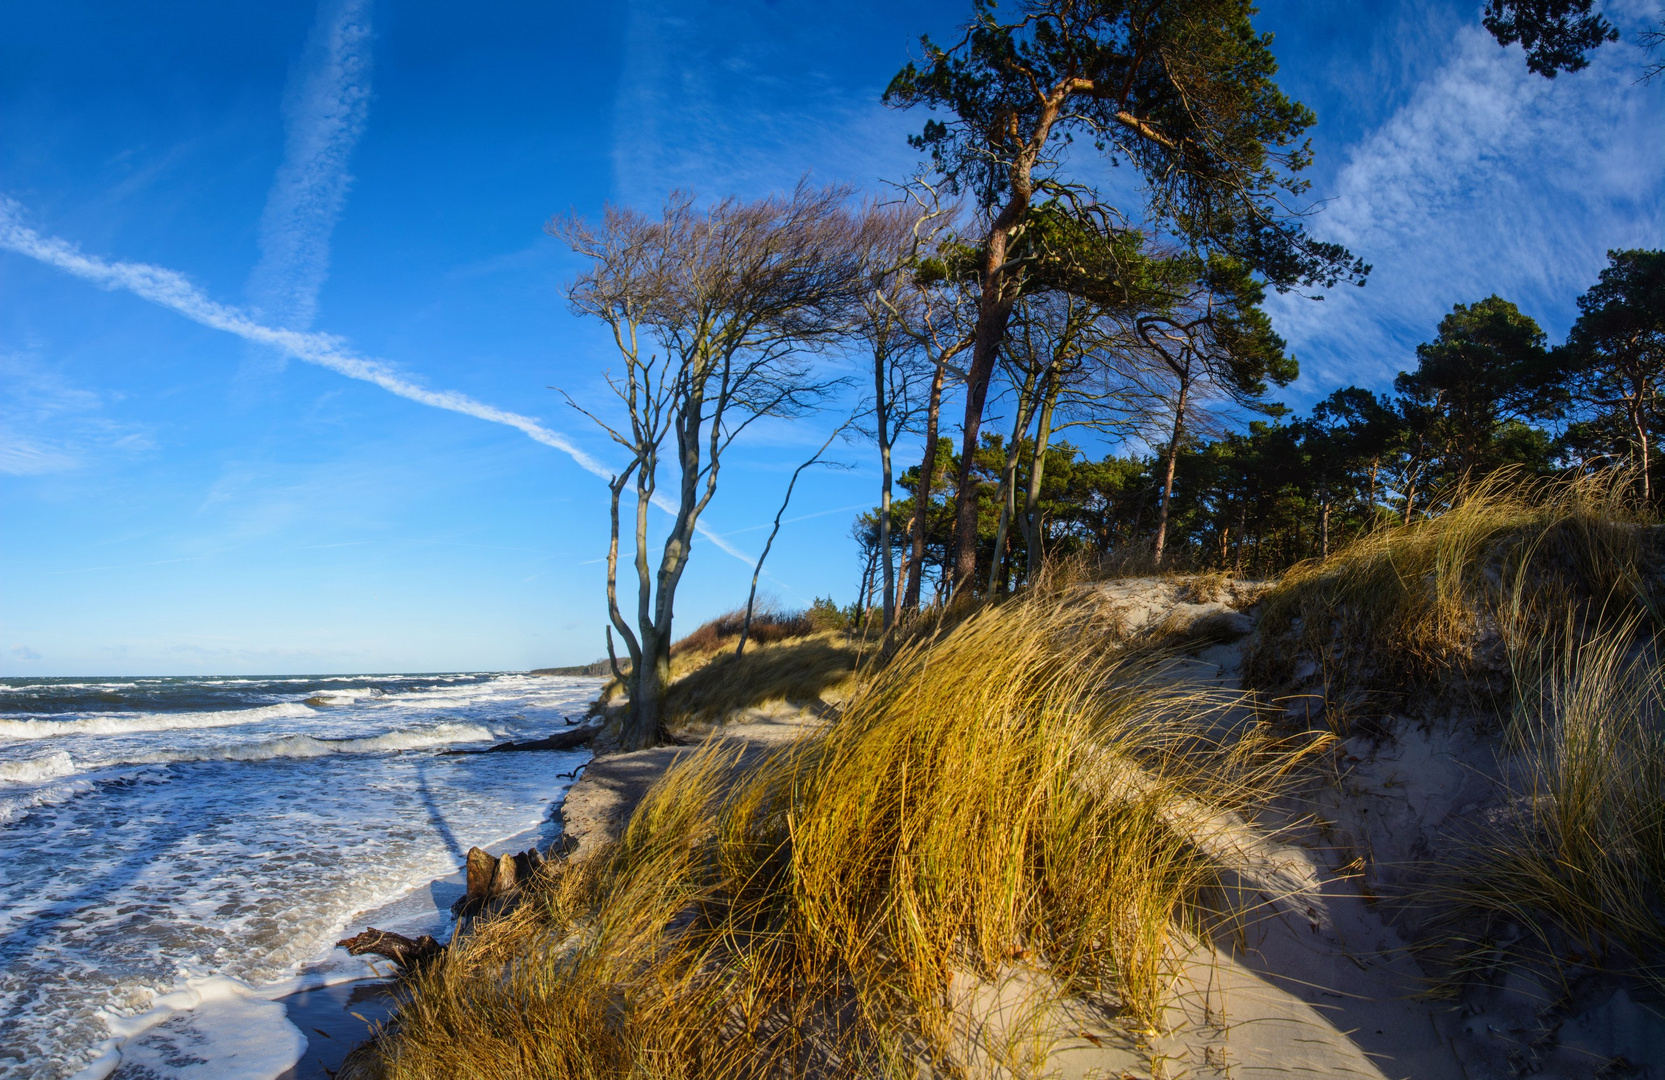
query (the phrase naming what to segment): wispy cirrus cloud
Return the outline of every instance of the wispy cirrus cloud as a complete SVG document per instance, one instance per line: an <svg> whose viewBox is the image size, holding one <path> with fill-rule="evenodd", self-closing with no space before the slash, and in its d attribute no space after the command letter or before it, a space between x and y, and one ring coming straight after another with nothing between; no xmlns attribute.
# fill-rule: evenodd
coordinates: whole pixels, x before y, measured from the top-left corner
<svg viewBox="0 0 1665 1080"><path fill-rule="evenodd" d="M152 449L152 441L144 428L112 419L104 411L104 396L70 384L61 374L46 367L27 354L0 354L0 475L23 476L45 475L73 470L110 453L131 454Z"/></svg>
<svg viewBox="0 0 1665 1080"><path fill-rule="evenodd" d="M81 252L75 245L56 237L44 236L22 223L22 208L13 200L0 195L0 248L29 257L105 288L122 290L171 310L203 326L232 334L254 344L271 347L290 357L378 387L413 402L513 428L542 444L561 451L587 472L607 481L615 473L560 433L527 416L490 406L460 392L429 389L382 361L358 355L344 338L326 333L272 327L257 320L247 312L212 300L179 272L148 264L105 260ZM702 526L699 533L727 554L750 564L751 558L717 534ZM662 496L654 504L675 512Z"/></svg>
<svg viewBox="0 0 1665 1080"><path fill-rule="evenodd" d="M887 109L879 101L884 78L906 60L911 34L895 39L895 56L882 55L873 84L850 86L839 63L872 47L871 35L860 28L872 25L879 4L871 2L828 6L735 5L717 0L630 0L624 64L614 105L614 175L616 196L623 202L652 208L672 189L691 190L704 197L734 194L753 197L792 185L808 172L816 182L849 182L865 186L878 177L904 181L917 166L918 156L905 141L923 120Z"/></svg>
<svg viewBox="0 0 1665 1080"><path fill-rule="evenodd" d="M246 288L257 319L291 329L309 329L316 315L319 294L328 272L331 234L343 210L352 179L347 166L365 127L371 93L372 31L369 0L322 0L303 60L291 76L286 105L286 151L267 198L259 229L260 257Z"/></svg>
<svg viewBox="0 0 1665 1080"><path fill-rule="evenodd" d="M1376 266L1367 287L1332 290L1323 304L1290 295L1272 298L1273 317L1302 360L1303 376L1295 397L1311 399L1347 382L1380 387L1411 362L1414 343L1427 340L1454 303L1472 302L1495 292L1518 303L1554 334L1564 331L1576 296L1593 283L1610 247L1656 246L1665 227L1665 99L1659 86L1638 86L1639 50L1627 45L1603 46L1588 70L1551 81L1529 73L1518 49L1502 50L1481 28L1466 24L1449 47L1449 55L1386 120L1354 146L1334 182L1331 200L1312 223L1317 235L1342 242Z"/></svg>

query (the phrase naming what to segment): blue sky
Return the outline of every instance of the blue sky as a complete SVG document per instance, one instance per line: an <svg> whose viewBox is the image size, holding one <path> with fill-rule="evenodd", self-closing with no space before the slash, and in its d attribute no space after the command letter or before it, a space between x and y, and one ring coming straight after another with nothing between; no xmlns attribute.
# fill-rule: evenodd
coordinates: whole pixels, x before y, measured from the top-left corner
<svg viewBox="0 0 1665 1080"><path fill-rule="evenodd" d="M7 5L0 43L0 435L0 675L500 669L588 661L600 653L605 487L575 457L606 466L608 447L550 386L596 401L609 356L600 328L574 319L559 292L578 266L541 228L555 212L597 213L608 199L652 208L672 188L755 197L808 176L872 187L915 168L905 137L921 118L884 111L877 96L923 31L946 38L967 12L965 3L680 2L446 4L405 0L300 0L253 5L63 1ZM1642 59L1628 43L1601 49L1591 70L1546 82L1482 33L1474 2L1267 0L1258 23L1275 34L1284 87L1317 111L1314 232L1346 243L1377 266L1370 285L1319 301L1275 297L1271 310L1303 366L1288 399L1299 406L1349 381L1384 389L1451 304L1501 292L1560 336L1611 247L1665 243L1665 85L1633 85ZM848 447L851 470L806 473L788 525L771 555L772 591L787 605L828 594L848 602L859 570L848 529L855 508L876 501L877 473L868 447ZM706 521L736 552L757 552L789 472L835 422L825 417L762 427L735 455ZM750 567L708 542L699 544L677 608L684 627L743 600ZM1653 0L1607 5L1625 30L1658 12Z"/></svg>

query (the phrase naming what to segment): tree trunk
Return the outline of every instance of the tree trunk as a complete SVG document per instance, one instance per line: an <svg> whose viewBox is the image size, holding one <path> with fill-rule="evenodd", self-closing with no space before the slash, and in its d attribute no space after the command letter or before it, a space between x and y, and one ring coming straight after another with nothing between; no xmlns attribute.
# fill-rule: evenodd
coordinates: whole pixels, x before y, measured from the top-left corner
<svg viewBox="0 0 1665 1080"><path fill-rule="evenodd" d="M960 464L955 499L955 554L951 596L962 588L975 588L978 509L978 485L973 479L973 463L979 443L980 427L989 383L1016 299L1012 271L1004 268L1012 232L1029 208L1028 174L1025 170L1013 196L990 229L968 375Z"/></svg>
<svg viewBox="0 0 1665 1080"><path fill-rule="evenodd" d="M880 515L878 525L879 552L882 565L882 622L884 630L889 630L893 623L895 608L895 569L892 555L890 509L892 493L892 469L888 406L886 395L886 371L888 360L885 349L875 347L874 352L874 373L875 395L874 415L881 467Z"/></svg>
<svg viewBox="0 0 1665 1080"><path fill-rule="evenodd" d="M1650 465L1650 445L1647 430L1647 419L1642 401L1639 395L1632 398L1630 411L1632 422L1636 432L1639 455L1641 489L1644 507L1651 504Z"/></svg>
<svg viewBox="0 0 1665 1080"><path fill-rule="evenodd" d="M1015 409L1013 433L1002 470L999 489L1000 511L992 553L988 590L991 595L995 594L997 583L1003 582L1003 557L1010 521L1015 512L1015 476L1022 436L1027 429L1032 409L1033 395L1037 373L1031 367L1019 392Z"/></svg>
<svg viewBox="0 0 1665 1080"><path fill-rule="evenodd" d="M1321 535L1321 557L1327 558L1329 553L1329 528L1331 504L1327 490L1321 501L1320 527Z"/></svg>
<svg viewBox="0 0 1665 1080"><path fill-rule="evenodd" d="M1244 563L1245 540L1247 533L1246 523L1248 501L1246 496L1240 501L1239 524L1238 534L1234 554L1234 575L1241 577Z"/></svg>
<svg viewBox="0 0 1665 1080"><path fill-rule="evenodd" d="M621 748L628 751L642 749L662 741L664 735L663 714L663 698L671 680L669 649L657 632L648 632L643 637L643 658L633 669L630 705L620 739Z"/></svg>
<svg viewBox="0 0 1665 1080"><path fill-rule="evenodd" d="M1053 416L1061 388L1061 381L1050 373L1041 406L1036 435L1032 448L1026 488L1024 513L1020 520L1026 542L1026 581L1034 582L1042 562L1038 505Z"/></svg>
<svg viewBox="0 0 1665 1080"><path fill-rule="evenodd" d="M932 381L927 406L925 448L915 498L915 515L912 524L911 555L903 604L905 610L917 611L920 605L920 593L925 561L925 549L931 493L934 486L941 398L946 369L945 364L938 362Z"/></svg>
<svg viewBox="0 0 1665 1080"><path fill-rule="evenodd" d="M1159 506L1158 522L1154 548L1154 565L1160 569L1164 553L1171 495L1184 419L1188 384L1181 383L1166 461L1164 481Z"/></svg>
<svg viewBox="0 0 1665 1080"><path fill-rule="evenodd" d="M891 541L891 498L892 476L891 449L881 430L880 449L882 480L879 528L879 543L882 572L882 625L885 630L889 630L893 624L895 612L895 571Z"/></svg>

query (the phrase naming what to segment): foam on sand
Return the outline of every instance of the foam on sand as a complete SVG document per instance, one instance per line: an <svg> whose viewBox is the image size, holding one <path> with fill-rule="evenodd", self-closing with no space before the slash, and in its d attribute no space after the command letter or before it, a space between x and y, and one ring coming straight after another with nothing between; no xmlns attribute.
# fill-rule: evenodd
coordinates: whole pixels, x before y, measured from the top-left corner
<svg viewBox="0 0 1665 1080"><path fill-rule="evenodd" d="M222 976L187 978L181 988L157 998L152 1008L135 1017L106 1017L112 1036L96 1060L75 1076L74 1080L105 1080L119 1065L139 1076L163 1075L181 1080L273 1080L299 1061L307 1046L306 1038L288 1019L283 1004L265 999L242 981Z"/></svg>

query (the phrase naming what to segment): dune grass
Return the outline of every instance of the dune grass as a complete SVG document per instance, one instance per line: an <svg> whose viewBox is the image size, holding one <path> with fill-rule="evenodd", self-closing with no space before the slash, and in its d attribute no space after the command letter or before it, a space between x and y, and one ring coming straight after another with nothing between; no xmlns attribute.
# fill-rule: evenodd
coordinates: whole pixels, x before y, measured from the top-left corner
<svg viewBox="0 0 1665 1080"><path fill-rule="evenodd" d="M703 624L672 645L671 656L672 682L665 701L666 723L673 729L717 723L734 712L781 702L803 703L841 695L853 684L860 646L847 635L822 625L810 611L756 611L749 631L746 655L734 656L744 615L743 609L725 613ZM615 703L625 694L625 686L614 678L598 694L598 708Z"/></svg>
<svg viewBox="0 0 1665 1080"><path fill-rule="evenodd" d="M1582 612L1567 612L1560 634L1551 634L1552 663L1532 666L1523 678L1542 679L1523 696L1508 735L1515 756L1505 776L1504 815L1465 844L1467 858L1456 872L1454 892L1462 910L1485 915L1481 928L1468 938L1468 955L1495 958L1500 944L1505 954L1563 972L1583 967L1610 966L1642 973L1665 990L1665 689L1665 672L1652 634L1637 635L1642 618L1635 614L1595 633L1585 634Z"/></svg>
<svg viewBox="0 0 1665 1080"><path fill-rule="evenodd" d="M739 711L782 702L801 704L842 697L854 687L859 651L842 631L825 631L749 645L746 654L737 657L731 649L706 654L706 662L685 674L669 687L664 708L672 727L716 723Z"/></svg>
<svg viewBox="0 0 1665 1080"><path fill-rule="evenodd" d="M1235 697L1164 689L1138 661L1117 656L1083 610L1036 593L974 612L947 630L910 639L867 675L833 724L741 776L720 740L683 759L648 793L618 843L543 877L518 911L460 940L447 963L415 977L414 995L380 1045L389 1078L887 1076L964 1075L965 1048L950 989L1021 963L1037 972L1041 995L1080 995L1118 1011L1135 1028L1154 1022L1169 990L1171 959L1220 912L1220 867L1194 829L1264 800L1318 742L1280 743L1254 724L1226 743L1204 734ZM1036 1027L984 1052L1004 1061L1043 1061L1048 1033Z"/></svg>
<svg viewBox="0 0 1665 1080"><path fill-rule="evenodd" d="M1537 650L1545 632L1571 604L1589 617L1619 618L1629 611L1657 622L1661 609L1655 570L1661 565L1655 515L1635 504L1633 478L1621 470L1566 479L1530 480L1506 469L1458 493L1442 516L1377 529L1328 559L1299 564L1262 598L1260 632L1245 655L1245 673L1251 685L1275 691L1298 683L1301 663L1310 664L1321 686L1326 718L1339 731L1356 712L1388 712L1413 696L1429 701L1458 692L1494 706L1505 703L1512 688L1511 659Z"/></svg>

